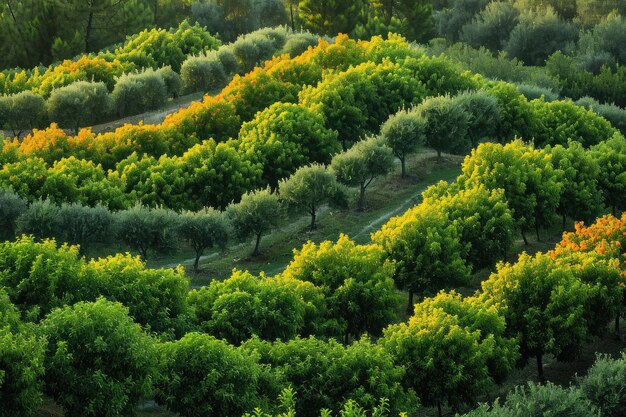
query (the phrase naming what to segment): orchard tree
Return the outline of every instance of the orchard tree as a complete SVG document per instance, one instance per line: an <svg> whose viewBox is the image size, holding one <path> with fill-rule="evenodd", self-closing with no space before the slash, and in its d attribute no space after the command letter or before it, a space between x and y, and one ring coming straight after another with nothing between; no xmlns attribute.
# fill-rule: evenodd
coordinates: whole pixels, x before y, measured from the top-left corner
<svg viewBox="0 0 626 417"><path fill-rule="evenodd" d="M337 184L336 176L323 165L313 164L298 169L292 176L287 179L283 180L279 183L279 193L280 199L284 201L288 207L299 212L307 212L311 217L310 229L314 230L316 226L316 216L320 206L327 203L335 203L344 197L339 195L342 191Z"/></svg>
<svg viewBox="0 0 626 417"><path fill-rule="evenodd" d="M263 371L252 355L247 355L224 341L202 333L188 333L180 340L159 345L159 371L155 381L155 399L183 417L207 416L211 417L241 415L261 402L258 390Z"/></svg>
<svg viewBox="0 0 626 417"><path fill-rule="evenodd" d="M489 359L494 359L495 355L506 353L502 351L494 352L495 344L492 338L484 337L472 326L463 323L463 314L455 314L440 308L428 308L429 300L425 300L426 306L422 308L421 304L415 305L415 315L408 322L388 327L381 341L382 346L391 354L397 364L407 366L403 384L419 393L421 405L436 406L441 417L442 413L441 406L446 403L454 408L462 404L473 403L476 397L486 392L492 386L493 381L489 373ZM515 351L514 347L508 353L509 358L499 358L510 366L514 363ZM482 328L489 334L492 329ZM497 315L491 319L498 319Z"/></svg>
<svg viewBox="0 0 626 417"><path fill-rule="evenodd" d="M506 256L509 249L513 246L515 226L513 214L509 208L502 189L488 190L482 185L468 189L461 189L457 183L449 184L443 181L436 185L429 187L422 195L423 203L435 211L445 213L450 221L455 222L460 234L460 243L468 248L466 261L473 266L474 271L487 267L491 267L499 260Z"/></svg>
<svg viewBox="0 0 626 417"><path fill-rule="evenodd" d="M301 250L295 250L293 260L282 273L284 277L310 282L323 289L330 307L330 318L338 321L346 344L350 341L350 336L357 337L366 332L373 335L380 335L383 328L393 321L397 305L393 279L394 268L390 262L385 260L385 253L379 245L357 245L346 236L342 234L336 243L326 241L319 244L309 242L303 246Z"/></svg>
<svg viewBox="0 0 626 417"><path fill-rule="evenodd" d="M482 185L491 190L502 189L525 243L528 244L525 232L534 228L539 239L539 228L551 225L556 213L562 188L561 172L553 168L550 155L525 144L519 139L505 145L495 144L482 144L471 153L464 161L459 182L462 187L469 188L475 186Z"/></svg>
<svg viewBox="0 0 626 417"><path fill-rule="evenodd" d="M110 98L105 84L101 82L97 82L78 81L66 86L53 90L46 104L49 117L63 127L73 129L77 135L80 127L95 124L101 121L108 115L110 108Z"/></svg>
<svg viewBox="0 0 626 417"><path fill-rule="evenodd" d="M311 163L328 163L334 154L340 151L341 147L337 137L337 133L325 127L323 117L319 114L300 105L279 102L258 113L252 121L243 124L239 133L240 149L255 162L260 163L263 167L263 179L271 188L276 188L279 180L288 177L299 167Z"/></svg>
<svg viewBox="0 0 626 417"><path fill-rule="evenodd" d="M469 91L457 95L453 100L458 105L467 113L469 118L467 134L469 138L472 148L477 147L482 140L492 138L501 139L497 137L502 117L502 112L501 107L496 98L484 91ZM511 139L507 137L506 140Z"/></svg>
<svg viewBox="0 0 626 417"><path fill-rule="evenodd" d="M590 221L596 217L603 208L601 192L598 185L598 181L600 174L600 168L598 163L589 152L585 150L579 142L569 141L567 148L560 145L545 150L551 157L554 167L562 172L561 179L563 186L557 211L562 217L562 227L565 231L566 216L576 221Z"/></svg>
<svg viewBox="0 0 626 417"><path fill-rule="evenodd" d="M2 404L0 411L0 417L11 417L17 415L27 417L35 416L43 401L43 388L42 379L44 372L44 358L46 346L46 340L35 333L32 328L23 325L20 321L20 313L10 301L4 289L0 288L0 376L0 400Z"/></svg>
<svg viewBox="0 0 626 417"><path fill-rule="evenodd" d="M66 242L79 246L80 250L84 253L85 249L94 243L110 241L113 227L113 214L105 207L99 205L94 207L85 206L78 204L65 204L60 207L58 214L57 227L56 235L60 237Z"/></svg>
<svg viewBox="0 0 626 417"><path fill-rule="evenodd" d="M279 280L263 277L256 277L247 272L233 271L232 276L224 281L213 281L210 286L190 292L188 298L190 314L195 325L202 331L234 344L240 344L255 335L265 340L289 340L299 335L304 327L307 303L300 293Z"/></svg>
<svg viewBox="0 0 626 417"><path fill-rule="evenodd" d="M467 133L469 122L469 115L462 107L449 97L435 97L427 99L416 107L415 111L418 113L423 129L426 145L436 150L438 162L441 162L441 156L442 152L456 153L465 153L471 146Z"/></svg>
<svg viewBox="0 0 626 417"><path fill-rule="evenodd" d="M191 245L195 252L195 258L193 268L196 273L199 271L199 262L202 255L205 250L216 246L222 250L226 248L230 232L230 226L224 214L212 208L208 208L198 212L184 212L179 216L178 227L178 236L184 239Z"/></svg>
<svg viewBox="0 0 626 417"><path fill-rule="evenodd" d="M172 250L175 244L176 228L178 220L178 216L172 211L160 208L154 209L149 208L139 205L116 213L114 219L114 225L117 237L120 241L134 250L138 251L143 260L146 260L149 251L154 251L160 253L166 253Z"/></svg>
<svg viewBox="0 0 626 417"><path fill-rule="evenodd" d="M15 137L19 138L23 131L40 127L49 119L46 110L46 104L42 96L31 91L24 91L13 95L0 97L0 107L2 107L0 118L0 127L11 130Z"/></svg>
<svg viewBox="0 0 626 417"><path fill-rule="evenodd" d="M392 150L394 155L400 160L402 177L406 177L406 159L408 155L416 152L418 148L424 144L425 139L423 134L424 130L416 112L409 110L401 110L388 118L388 119L381 127L381 135Z"/></svg>
<svg viewBox="0 0 626 417"><path fill-rule="evenodd" d="M618 210L622 210L626 209L626 141L620 134L591 148L591 155L598 163L600 169L598 181L599 186L603 194L605 204L612 209L613 215L616 215Z"/></svg>
<svg viewBox="0 0 626 417"><path fill-rule="evenodd" d="M27 209L27 202L19 196L10 190L0 189L0 241L9 240L13 239L15 235L16 225L18 217Z"/></svg>
<svg viewBox="0 0 626 417"><path fill-rule="evenodd" d="M82 302L54 310L41 324L41 330L48 340L46 359L45 391L49 395L71 415L92 416L122 416L132 414L139 400L148 393L155 370L155 360L154 341L128 316L128 309L121 304L107 301L101 298L92 303Z"/></svg>
<svg viewBox="0 0 626 417"><path fill-rule="evenodd" d="M539 379L544 380L543 365L543 357L550 353L560 360L571 360L580 350L583 342L587 341L594 330L589 327L596 322L590 322L586 312L591 301L595 301L592 297L592 285L579 280L573 270L547 255L539 254L533 257L523 253L515 264L499 264L497 272L492 274L490 278L482 283L483 295L485 300L501 306L502 313L505 317L509 334L519 336L520 351L524 359L536 357Z"/></svg>
<svg viewBox="0 0 626 417"><path fill-rule="evenodd" d="M255 244L252 256L259 256L259 247L262 235L268 233L282 222L282 209L277 195L273 193L268 189L264 189L247 193L243 195L240 202L229 206L226 211L231 222L236 236L240 239L245 239L251 236L255 236Z"/></svg>
<svg viewBox="0 0 626 417"><path fill-rule="evenodd" d="M449 287L465 283L469 278L471 269L464 261L467 249L460 241L460 232L457 225L449 220L446 214L433 210L428 204L420 204L409 210L401 216L392 218L377 232L372 235L372 240L383 247L390 259L396 262L395 282L399 288L408 291L409 295L407 311L412 312L414 304L413 299L414 294L423 295L432 294Z"/></svg>
<svg viewBox="0 0 626 417"><path fill-rule="evenodd" d="M359 187L358 210L364 210L365 198L365 192L367 188L375 178L388 174L393 168L393 154L391 149L384 142L384 140L378 137L369 137L355 144L348 150L338 154L333 157L330 167L335 174L339 182L348 186Z"/></svg>

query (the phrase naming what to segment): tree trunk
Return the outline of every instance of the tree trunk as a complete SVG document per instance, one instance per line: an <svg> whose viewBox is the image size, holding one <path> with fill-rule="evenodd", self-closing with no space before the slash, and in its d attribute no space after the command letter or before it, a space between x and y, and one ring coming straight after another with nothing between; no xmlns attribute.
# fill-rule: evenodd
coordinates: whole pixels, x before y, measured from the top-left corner
<svg viewBox="0 0 626 417"><path fill-rule="evenodd" d="M158 0L154 0L153 5L154 3L154 11L153 9L154 15L154 22L155 28L158 27L158 18L157 20L158 12Z"/></svg>
<svg viewBox="0 0 626 417"><path fill-rule="evenodd" d="M147 248L139 248L140 256L141 258L144 262L147 261Z"/></svg>
<svg viewBox="0 0 626 417"><path fill-rule="evenodd" d="M316 226L316 213L314 209L310 211L311 215L311 219L310 228L311 231L315 230Z"/></svg>
<svg viewBox="0 0 626 417"><path fill-rule="evenodd" d="M291 0L290 3L290 12L291 24L292 32L295 32L295 23L294 19L293 4Z"/></svg>
<svg viewBox="0 0 626 417"><path fill-rule="evenodd" d="M441 154L441 150L437 150L437 164L440 164L442 159Z"/></svg>
<svg viewBox="0 0 626 417"><path fill-rule="evenodd" d="M254 250L252 254L252 256L258 256L259 254L259 249L261 237L261 233L257 233L256 237L256 241Z"/></svg>
<svg viewBox="0 0 626 417"><path fill-rule="evenodd" d="M196 273L198 273L199 269L199 263L202 252L200 251L196 251L195 262L194 260L193 271Z"/></svg>
<svg viewBox="0 0 626 417"><path fill-rule="evenodd" d="M521 230L521 233L523 240L525 244L525 245L529 245L529 243L526 237L524 230Z"/></svg>
<svg viewBox="0 0 626 417"><path fill-rule="evenodd" d="M358 210L363 212L364 208L365 192L365 188L364 184L361 184L360 187L360 193L358 203Z"/></svg>
<svg viewBox="0 0 626 417"><path fill-rule="evenodd" d="M542 353L541 355L540 353L536 355L537 366L539 382L541 383L545 382L544 369L543 370L542 357Z"/></svg>
<svg viewBox="0 0 626 417"><path fill-rule="evenodd" d="M539 225L535 226L536 236L538 242L540 242L541 241L539 231L539 226L537 226Z"/></svg>
<svg viewBox="0 0 626 417"><path fill-rule="evenodd" d="M85 52L89 52L90 47L91 39L90 40L91 35L93 20L93 11L91 11L90 10L85 33Z"/></svg>
<svg viewBox="0 0 626 417"><path fill-rule="evenodd" d="M401 163L401 177L404 178L406 177L406 162L404 157L400 159Z"/></svg>
<svg viewBox="0 0 626 417"><path fill-rule="evenodd" d="M442 412L441 401L438 401L437 404L438 412L438 416L441 417L442 417Z"/></svg>
<svg viewBox="0 0 626 417"><path fill-rule="evenodd" d="M411 290L409 290L409 295L407 309L407 314L411 315L413 314L414 306L414 292Z"/></svg>

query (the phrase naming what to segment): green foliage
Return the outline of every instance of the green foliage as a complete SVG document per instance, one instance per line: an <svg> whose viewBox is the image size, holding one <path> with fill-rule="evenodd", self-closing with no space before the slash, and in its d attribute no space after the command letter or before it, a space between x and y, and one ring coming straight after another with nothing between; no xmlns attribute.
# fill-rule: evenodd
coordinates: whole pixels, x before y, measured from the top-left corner
<svg viewBox="0 0 626 417"><path fill-rule="evenodd" d="M558 145L553 148L547 147L546 152L550 154L554 167L562 172L560 180L563 184L561 195L557 211L563 218L563 224L565 224L565 218L569 217L576 221L591 221L602 211L602 196L598 184L600 168L596 160L582 146L579 142L570 141L567 147Z"/></svg>
<svg viewBox="0 0 626 417"><path fill-rule="evenodd" d="M178 236L185 240L194 250L196 254L194 265L194 271L198 272L200 258L205 250L216 246L223 251L226 247L230 233L230 225L223 213L211 208L197 212L184 212L179 216L178 223Z"/></svg>
<svg viewBox="0 0 626 417"><path fill-rule="evenodd" d="M490 267L505 256L513 245L515 224L513 214L509 208L502 190L489 190L481 186L475 188L461 189L456 183L450 184L441 181L438 185L429 187L422 195L424 205L430 210L444 213L456 226L460 235L460 244L468 249L465 259L472 266L475 271L485 267Z"/></svg>
<svg viewBox="0 0 626 417"><path fill-rule="evenodd" d="M324 341L311 337L307 339L296 338L287 342L270 343L253 338L241 347L247 352L253 352L260 356L260 363L270 365L284 386L289 386L299 393L295 408L296 414L300 416L317 416L321 409L337 410L346 400L353 400L364 407L373 407L381 397L390 398L389 409L391 414L397 414L400 410L413 409L417 406L417 399L413 390L405 390L401 384L405 369L394 364L391 356L381 347L364 338L347 347L341 345L333 339Z"/></svg>
<svg viewBox="0 0 626 417"><path fill-rule="evenodd" d="M385 255L381 247L374 245L363 246L357 245L346 236L342 234L336 243L326 241L317 245L310 241L299 250L294 250L294 257L283 273L283 277L312 282L324 291L329 307L329 318L337 322L337 337L343 337L347 342L350 336L357 337L366 332L375 336L380 335L383 328L393 321L397 307L397 301L393 284L393 265L384 259Z"/></svg>
<svg viewBox="0 0 626 417"><path fill-rule="evenodd" d="M615 135L614 137L593 147L591 151L591 156L597 161L600 168L598 183L603 194L605 203L607 206L612 208L614 215L618 209L622 210L626 208L626 141L622 135Z"/></svg>
<svg viewBox="0 0 626 417"><path fill-rule="evenodd" d="M497 52L503 49L504 44L511 34L518 22L519 12L513 5L507 2L501 2L495 1L488 4L483 10L476 14L473 20L462 27L460 33L460 40L467 43L476 48L485 47L493 52Z"/></svg>
<svg viewBox="0 0 626 417"><path fill-rule="evenodd" d="M468 116L467 134L472 148L476 147L484 140L497 137L502 118L502 109L496 98L484 91L468 91L455 96L453 100Z"/></svg>
<svg viewBox="0 0 626 417"><path fill-rule="evenodd" d="M233 276L222 282L213 281L210 286L199 290L192 290L189 294L188 300L192 317L196 326L203 331L238 345L253 336L257 336L265 340L289 340L300 334L305 325L306 301L298 292L294 292L290 286L283 285L283 281L264 277L258 278L246 272L233 271Z"/></svg>
<svg viewBox="0 0 626 417"><path fill-rule="evenodd" d="M459 181L462 187L469 188L478 185L482 185L491 190L502 189L518 227L525 238L524 232L534 227L537 230L550 224L555 216L563 186L560 177L561 173L553 168L550 155L525 144L519 139L506 145L492 144L482 144L477 148L465 159Z"/></svg>
<svg viewBox="0 0 626 417"><path fill-rule="evenodd" d="M177 73L169 66L164 66L156 71L158 75L162 78L165 84L167 97L177 98L180 94L182 90L182 81L181 76Z"/></svg>
<svg viewBox="0 0 626 417"><path fill-rule="evenodd" d="M339 33L349 33L357 24L360 12L363 6L363 0L354 1L346 0L333 0L323 3L313 0L304 0L299 3L299 17L305 27L315 33L326 35L334 36Z"/></svg>
<svg viewBox="0 0 626 417"><path fill-rule="evenodd" d="M330 162L332 155L338 152L340 148L336 132L326 128L322 116L300 105L279 102L258 113L252 121L243 124L239 133L239 147L253 161L262 165L264 170L262 180L275 189L279 180L289 176L299 167L313 162L322 163Z"/></svg>
<svg viewBox="0 0 626 417"><path fill-rule="evenodd" d="M73 128L77 134L79 128L88 125L95 124L104 119L109 112L111 106L107 88L103 83L96 83L84 81L79 81L64 87L53 90L46 104L47 111L51 119L58 122L62 127L69 128Z"/></svg>
<svg viewBox="0 0 626 417"><path fill-rule="evenodd" d="M166 336L179 333L183 330L186 310L186 298L189 282L182 268L174 269L157 269L147 268L144 262L137 257L133 257L127 254L118 254L114 256L92 260L84 267L84 278L77 295L83 300L95 300L100 296L123 304L128 308L130 316L147 330L161 333Z"/></svg>
<svg viewBox="0 0 626 417"><path fill-rule="evenodd" d="M124 416L133 415L136 404L148 391L155 369L155 360L154 343L128 315L128 311L123 305L100 299L93 303L82 303L52 311L41 324L41 330L48 340L46 358L45 391L71 415L94 416Z"/></svg>
<svg viewBox="0 0 626 417"><path fill-rule="evenodd" d="M4 289L0 288L0 401L3 405L0 409L0 416L4 417L19 416L30 417L35 415L43 401L43 385L41 379L44 373L45 339L35 334L32 329L22 325L19 319L20 315L16 308L12 305Z"/></svg>
<svg viewBox="0 0 626 417"><path fill-rule="evenodd" d="M386 145L384 139L377 137L369 137L358 142L348 150L333 157L330 167L335 174L339 182L348 186L359 187L359 191L358 209L363 210L365 206L365 190L375 178L383 176L389 173L393 168L394 162L392 149Z"/></svg>
<svg viewBox="0 0 626 417"><path fill-rule="evenodd" d="M56 229L55 236L58 239L73 245L77 245L83 250L93 243L110 241L113 222L113 214L106 208L102 206L91 207L78 204L63 204L58 211L58 215L56 222L52 222Z"/></svg>
<svg viewBox="0 0 626 417"><path fill-rule="evenodd" d="M204 55L196 56L187 58L182 65L181 70L181 77L184 89L188 93L199 91L207 92L224 86L228 80L226 72L217 52L212 51Z"/></svg>
<svg viewBox="0 0 626 417"><path fill-rule="evenodd" d="M529 12L520 16L519 24L513 29L508 40L504 45L504 49L509 56L516 58L529 65L542 65L548 57L558 50L564 50L566 46L569 42L575 42L578 37L578 32L576 28L573 24L563 21L553 10L547 9L542 12Z"/></svg>
<svg viewBox="0 0 626 417"><path fill-rule="evenodd" d="M279 195L281 200L285 202L288 207L296 211L307 213L311 216L311 229L315 228L316 217L319 207L324 204L337 201L337 195L342 192L337 183L336 176L322 165L317 164L313 164L298 169L292 176L287 179L283 180L279 183Z"/></svg>
<svg viewBox="0 0 626 417"><path fill-rule="evenodd" d="M235 204L231 204L227 209L227 214L232 224L236 236L240 239L245 239L253 235L256 240L253 256L258 255L261 236L268 233L279 225L282 219L282 208L277 195L268 189L264 189L247 193L243 195L240 202Z"/></svg>
<svg viewBox="0 0 626 417"><path fill-rule="evenodd" d="M448 97L437 97L427 99L415 108L423 128L426 145L436 150L440 161L442 152L465 154L471 148L471 144L467 134L470 116L463 108L452 99Z"/></svg>
<svg viewBox="0 0 626 417"><path fill-rule="evenodd" d="M414 111L401 110L390 116L388 120L381 125L380 133L381 137L385 140L387 145L392 149L393 153L401 162L402 173L402 177L406 177L406 157L411 154L417 151L418 147L424 144L425 139L423 133L423 127L417 115Z"/></svg>
<svg viewBox="0 0 626 417"><path fill-rule="evenodd" d="M18 216L16 223L18 232L22 234L31 234L40 238L52 238L58 233L59 207L48 200L35 200Z"/></svg>
<svg viewBox="0 0 626 417"><path fill-rule="evenodd" d="M9 190L0 189L0 220L0 241L11 240L15 235L18 217L26 210L27 204L19 195Z"/></svg>
<svg viewBox="0 0 626 417"><path fill-rule="evenodd" d="M176 231L176 223L177 219L174 212L162 208L153 209L138 205L126 210L117 212L114 217L114 222L117 238L122 242L138 252L144 260L147 259L148 251L153 251L159 253L166 253L173 248Z"/></svg>
<svg viewBox="0 0 626 417"><path fill-rule="evenodd" d="M451 299L444 293L436 298L415 306L415 315L406 323L391 326L385 330L385 334L381 341L382 346L392 355L396 364L407 364L403 383L407 387L411 387L418 393L421 403L428 406L439 406L443 403L447 403L454 407L464 403L472 403L478 395L485 392L493 383L490 373L490 365L500 366L499 372L506 372L514 364L516 352L514 341L507 341L507 347L501 346L496 350L495 336L501 338L505 326L495 310L490 311L480 305L472 306L453 294Z"/></svg>
<svg viewBox="0 0 626 417"><path fill-rule="evenodd" d="M263 371L253 356L247 355L223 341L202 333L188 333L180 340L163 344L159 348L160 359L159 364L159 373L155 381L155 397L158 402L184 417L209 416L232 416L241 415L260 402L257 390Z"/></svg>
<svg viewBox="0 0 626 417"><path fill-rule="evenodd" d="M0 127L11 130L15 136L20 136L22 130L37 128L42 126L47 121L46 104L43 98L37 94L29 91L25 91L13 95L0 97Z"/></svg>
<svg viewBox="0 0 626 417"><path fill-rule="evenodd" d="M617 359L613 359L606 355L599 355L595 362L586 375L578 381L581 389L584 394L600 411L602 416L611 417L619 417L623 416L626 409L626 386L626 353L622 353L621 357Z"/></svg>
<svg viewBox="0 0 626 417"><path fill-rule="evenodd" d="M303 53L310 47L317 45L320 37L308 31L304 32L295 33L288 37L286 42L281 51L281 54L289 54L290 57L295 57Z"/></svg>
<svg viewBox="0 0 626 417"><path fill-rule="evenodd" d="M147 69L139 73L129 74L125 74L118 78L114 88L111 94L111 102L119 117L123 117L142 113L146 111L158 108L164 104L168 96L168 89L164 79L160 73L151 69Z"/></svg>
<svg viewBox="0 0 626 417"><path fill-rule="evenodd" d="M413 308L413 294L425 295L435 293L442 289L463 284L468 280L471 268L464 261L467 249L460 241L460 232L456 224L450 221L445 213L432 210L428 206L420 204L407 211L401 216L392 218L377 232L372 235L372 240L382 246L392 260L396 262L396 272L394 278L399 288L409 291L409 303L406 311L412 312Z"/></svg>
<svg viewBox="0 0 626 417"><path fill-rule="evenodd" d="M556 417L598 417L603 414L586 398L580 390L574 387L563 388L549 382L544 385L531 382L525 387L518 387L508 395L503 404L495 402L491 408L485 404L476 410L463 416L467 417L542 417L548 415Z"/></svg>
<svg viewBox="0 0 626 417"><path fill-rule="evenodd" d="M489 2L489 0L452 0L447 8L441 10L434 15L435 20L440 34L450 40L457 41L462 29L466 24L470 24L474 18Z"/></svg>

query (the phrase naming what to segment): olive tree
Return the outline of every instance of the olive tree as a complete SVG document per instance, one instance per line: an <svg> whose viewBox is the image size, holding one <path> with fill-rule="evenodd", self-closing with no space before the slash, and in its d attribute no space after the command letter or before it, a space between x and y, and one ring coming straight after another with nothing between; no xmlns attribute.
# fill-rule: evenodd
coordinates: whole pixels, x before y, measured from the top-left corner
<svg viewBox="0 0 626 417"><path fill-rule="evenodd" d="M227 244L230 231L230 226L223 213L211 208L195 212L184 212L180 215L178 223L178 235L189 243L195 251L195 258L193 268L195 272L198 272L200 258L205 250L216 246L223 250Z"/></svg>
<svg viewBox="0 0 626 417"><path fill-rule="evenodd" d="M442 152L458 153L464 153L470 149L471 145L467 134L469 122L469 114L457 103L449 97L442 97L428 98L417 107L416 110L423 126L426 145L436 150L438 162L441 162L441 156Z"/></svg>
<svg viewBox="0 0 626 417"><path fill-rule="evenodd" d="M365 194L366 189L375 178L385 175L391 171L393 167L393 154L391 148L387 146L381 138L375 137L371 137L358 142L348 150L338 154L333 157L330 167L336 176L338 181L348 186L355 186L359 188L358 210L364 210Z"/></svg>
<svg viewBox="0 0 626 417"><path fill-rule="evenodd" d="M424 144L423 127L415 111L401 110L390 117L381 127L381 135L392 150L394 155L400 160L402 177L406 177L406 159L408 155L417 151L418 147Z"/></svg>
<svg viewBox="0 0 626 417"><path fill-rule="evenodd" d="M51 120L58 122L60 126L73 129L77 134L79 128L102 121L108 115L110 108L110 99L106 85L101 82L97 82L77 81L69 85L53 90L46 104L48 113Z"/></svg>
<svg viewBox="0 0 626 417"><path fill-rule="evenodd" d="M15 193L9 190L0 189L0 240L9 240L13 238L15 234L17 219L27 208L27 202Z"/></svg>
<svg viewBox="0 0 626 417"><path fill-rule="evenodd" d="M231 222L236 236L240 239L245 239L251 236L255 236L255 245L251 256L257 256L259 253L259 247L262 235L267 233L279 225L282 219L282 212L280 203L277 195L273 193L268 189L264 189L247 193L243 195L240 202L228 206L226 210L228 216Z"/></svg>

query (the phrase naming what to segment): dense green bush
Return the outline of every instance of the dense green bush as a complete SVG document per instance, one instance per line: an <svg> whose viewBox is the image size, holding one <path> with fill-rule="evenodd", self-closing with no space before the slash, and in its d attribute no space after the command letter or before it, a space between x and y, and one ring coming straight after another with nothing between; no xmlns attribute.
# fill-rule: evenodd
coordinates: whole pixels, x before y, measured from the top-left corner
<svg viewBox="0 0 626 417"><path fill-rule="evenodd" d="M12 239L15 235L18 217L26 210L27 205L26 201L13 192L9 190L0 189L0 220L0 241Z"/></svg>
<svg viewBox="0 0 626 417"><path fill-rule="evenodd" d="M26 91L8 96L0 96L0 128L11 130L15 136L19 136L23 130L41 127L48 119L46 111L46 104L43 98L38 94L29 91Z"/></svg>
<svg viewBox="0 0 626 417"><path fill-rule="evenodd" d="M45 391L49 395L71 415L110 417L132 415L138 401L149 393L150 384L155 372L156 357L153 342L132 319L123 305L100 299L93 303L79 303L71 307L65 307L52 311L41 324L41 330L48 340L46 358Z"/></svg>
<svg viewBox="0 0 626 417"><path fill-rule="evenodd" d="M117 115L121 117L138 114L146 111L155 109L163 105L168 97L168 88L162 75L158 72L151 69L148 69L138 73L125 74L118 78L114 89L111 94L112 103Z"/></svg>
<svg viewBox="0 0 626 417"><path fill-rule="evenodd" d="M180 340L163 344L159 348L159 372L155 382L155 397L157 401L183 417L204 417L239 416L262 404L262 400L257 393L259 384L263 379L264 370L256 361L255 356L247 354L223 341L202 333L188 333Z"/></svg>
<svg viewBox="0 0 626 417"><path fill-rule="evenodd" d="M607 417L623 417L626 413L626 353L622 353L621 357L615 360L605 355L598 356L594 364L585 376L579 380L580 388L584 394L601 412L602 416Z"/></svg>
<svg viewBox="0 0 626 417"><path fill-rule="evenodd" d="M213 51L207 54L188 58L183 64L181 68L181 76L184 88L187 93L202 91L206 92L223 86L228 80L228 76L221 61L217 52Z"/></svg>
<svg viewBox="0 0 626 417"><path fill-rule="evenodd" d="M177 98L180 94L182 90L182 83L181 76L176 72L169 66L166 66L161 68L156 71L158 75L162 77L166 87L167 97Z"/></svg>
<svg viewBox="0 0 626 417"><path fill-rule="evenodd" d="M319 37L309 32L299 32L301 33L296 33L289 36L282 49L280 54L288 54L292 57L298 56L305 51L311 46L318 45Z"/></svg>
<svg viewBox="0 0 626 417"><path fill-rule="evenodd" d="M502 50L505 43L509 38L511 32L518 23L519 12L511 3L494 1L490 3L481 11L477 14L471 22L462 26L460 33L460 40L469 44L476 48L485 47L494 52Z"/></svg>
<svg viewBox="0 0 626 417"><path fill-rule="evenodd" d="M39 238L52 238L58 233L59 207L49 200L34 200L19 216L16 221L17 231L22 234L31 234Z"/></svg>
<svg viewBox="0 0 626 417"><path fill-rule="evenodd" d="M51 120L58 122L60 126L74 129L77 134L79 128L100 122L109 114L111 107L110 99L106 85L101 82L95 82L79 81L69 85L53 90L46 104L48 113Z"/></svg>

